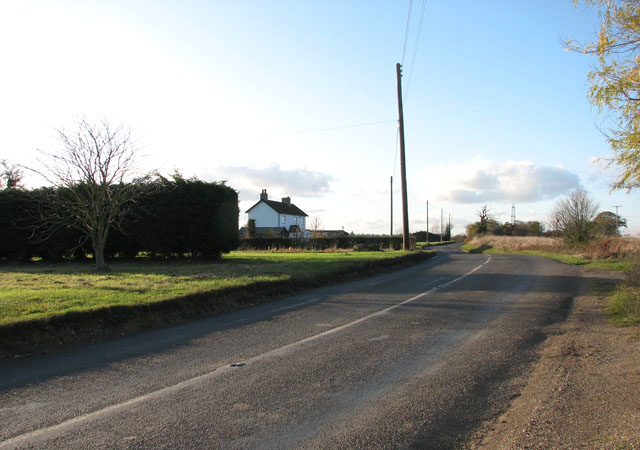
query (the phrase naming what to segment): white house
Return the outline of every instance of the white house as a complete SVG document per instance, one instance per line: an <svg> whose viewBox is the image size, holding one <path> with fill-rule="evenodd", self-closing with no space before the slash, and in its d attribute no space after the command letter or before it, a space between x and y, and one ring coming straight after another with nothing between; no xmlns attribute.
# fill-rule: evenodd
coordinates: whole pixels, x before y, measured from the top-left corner
<svg viewBox="0 0 640 450"><path fill-rule="evenodd" d="M263 189L260 195L260 201L247 210L249 220L255 220L256 230L257 234L261 234L259 229L274 228L284 229L293 237L308 237L306 222L307 214L295 205L291 203L290 197L284 197L281 202L268 199L267 189Z"/></svg>

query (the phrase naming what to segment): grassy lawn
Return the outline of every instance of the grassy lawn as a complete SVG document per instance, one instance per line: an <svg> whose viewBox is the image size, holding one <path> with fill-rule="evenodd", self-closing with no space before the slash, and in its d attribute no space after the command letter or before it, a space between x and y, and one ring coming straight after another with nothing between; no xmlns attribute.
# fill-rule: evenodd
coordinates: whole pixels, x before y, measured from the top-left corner
<svg viewBox="0 0 640 450"><path fill-rule="evenodd" d="M371 261L401 256L403 252L294 253L234 252L215 262L171 261L112 262L109 273L97 273L90 262L77 263L0 265L0 325L29 320L50 317L73 311L84 311L119 305L135 305L151 303L192 294L211 292L224 288L245 286L260 281L270 281L320 278L365 265Z"/></svg>

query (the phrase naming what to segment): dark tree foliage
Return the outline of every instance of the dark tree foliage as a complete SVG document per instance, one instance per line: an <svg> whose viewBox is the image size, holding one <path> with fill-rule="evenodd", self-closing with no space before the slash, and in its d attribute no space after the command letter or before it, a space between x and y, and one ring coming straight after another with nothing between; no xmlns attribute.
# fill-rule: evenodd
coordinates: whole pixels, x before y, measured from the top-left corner
<svg viewBox="0 0 640 450"><path fill-rule="evenodd" d="M154 192L142 199L117 241L124 241L121 246L128 256L137 249L160 257L189 256L207 258L215 258L236 248L238 244L238 201L237 192L223 183L210 183L195 179L185 179L176 173L172 180L160 177L151 188Z"/></svg>
<svg viewBox="0 0 640 450"><path fill-rule="evenodd" d="M594 221L597 231L601 234L608 236L619 236L620 234L619 227L627 227L626 219L616 215L615 213L608 211L603 211L596 215Z"/></svg>
<svg viewBox="0 0 640 450"><path fill-rule="evenodd" d="M149 191L138 199L130 213L117 229L112 229L105 250L105 257L133 258L142 251L158 257L186 257L215 258L238 247L238 201L237 192L223 183L209 183L195 179L186 180L179 176L174 176L171 180L161 177L143 187ZM46 202L56 205L55 196L66 194L62 190L67 188L42 188L33 191L9 190L0 192L0 225L3 231L0 241L0 259L10 259L27 260L35 256L49 261L72 257L82 257L92 252L91 244L79 229L71 227L56 227L46 239L35 238L31 230L41 222L38 216Z"/></svg>
<svg viewBox="0 0 640 450"><path fill-rule="evenodd" d="M249 219L247 225L247 229L248 237L253 239L256 235L256 220L254 219Z"/></svg>
<svg viewBox="0 0 640 450"><path fill-rule="evenodd" d="M345 236L343 237L321 238L314 238L303 240L291 238L271 237L263 237L241 240L241 248L244 250L256 250L287 249L292 248L304 250L349 249L361 251L376 251L392 249L401 251L403 243L403 237L375 236ZM411 243L413 247L415 244L415 237L411 236Z"/></svg>
<svg viewBox="0 0 640 450"><path fill-rule="evenodd" d="M30 233L26 226L29 224L23 221L29 207L30 194L26 191L15 189L0 190L0 230L2 230L0 237L0 259L13 259L24 260L34 256L35 246L29 246L25 245L29 238Z"/></svg>
<svg viewBox="0 0 640 450"><path fill-rule="evenodd" d="M419 232L412 233L412 235L418 243L419 242L427 242L427 232L425 231L417 231ZM428 235L428 241L431 242L435 242L440 240L440 234L429 232ZM446 235L444 236L445 240L449 240Z"/></svg>

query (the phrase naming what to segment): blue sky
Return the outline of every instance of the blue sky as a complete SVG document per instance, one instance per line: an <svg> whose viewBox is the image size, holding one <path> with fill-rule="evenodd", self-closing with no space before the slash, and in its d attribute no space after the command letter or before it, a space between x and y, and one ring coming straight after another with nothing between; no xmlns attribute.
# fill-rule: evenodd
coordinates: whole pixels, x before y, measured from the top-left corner
<svg viewBox="0 0 640 450"><path fill-rule="evenodd" d="M196 176L209 181L225 180L240 193L241 224L246 221L245 212L266 187L272 199L287 196L311 216L321 218L324 228L381 234L389 231L389 176L394 175L394 224L400 225L399 166L396 148L397 114L395 64L402 60L409 1L117 1L42 1L0 2L0 49L5 70L0 71L0 158L37 166L38 149L55 149L55 127L71 127L77 116L104 117L131 127L142 150L141 169L179 170L186 176ZM503 221L509 221L514 203L518 220L546 220L555 202L580 186L591 193L605 211L618 204L632 234L640 233L640 203L636 194L608 193L612 174L591 161L595 157L611 156L600 130L605 118L592 109L587 98L587 75L592 59L563 50L562 39L591 40L599 26L595 11L574 7L570 0L427 1L418 48L416 40L422 1L414 0L404 63L405 119L411 232L425 229L426 201L430 200L431 224L437 223L441 207L451 218L455 232L461 232L484 203ZM29 175L27 182L35 186L41 182Z"/></svg>

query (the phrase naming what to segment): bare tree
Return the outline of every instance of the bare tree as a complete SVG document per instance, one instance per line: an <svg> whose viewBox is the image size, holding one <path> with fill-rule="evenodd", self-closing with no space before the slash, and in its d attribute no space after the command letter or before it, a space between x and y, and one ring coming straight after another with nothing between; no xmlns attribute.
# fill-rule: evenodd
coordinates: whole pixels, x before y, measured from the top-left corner
<svg viewBox="0 0 640 450"><path fill-rule="evenodd" d="M56 130L62 146L55 152L41 152L46 158L44 171L37 171L55 187L47 201L42 202L42 219L39 234L45 238L58 228L65 227L73 227L79 229L90 242L93 248L96 267L100 270L105 269L104 249L111 229L119 226L134 202L144 194L145 182L150 177L134 178L137 148L132 140L130 131L122 126L112 127L106 119L93 123L81 118L77 123L77 129L72 132L62 129Z"/></svg>
<svg viewBox="0 0 640 450"><path fill-rule="evenodd" d="M20 167L6 160L2 159L0 162L0 183L4 185L3 189L8 189L15 188L19 186L23 176L23 172Z"/></svg>
<svg viewBox="0 0 640 450"><path fill-rule="evenodd" d="M479 222L478 233L486 233L488 230L488 226L490 221L495 219L495 215L491 212L489 207L485 203L477 213L479 218Z"/></svg>
<svg viewBox="0 0 640 450"><path fill-rule="evenodd" d="M557 229L562 232L566 241L572 245L578 245L587 242L595 236L596 228L593 221L596 216L598 206L585 190L577 190L571 194L568 198L561 200L557 203L552 213L555 220Z"/></svg>
<svg viewBox="0 0 640 450"><path fill-rule="evenodd" d="M322 226L322 219L316 216L310 219L310 226L311 230L316 231L318 231Z"/></svg>
<svg viewBox="0 0 640 450"><path fill-rule="evenodd" d="M312 218L311 219L309 225L310 225L311 235L313 238L319 237L319 231L322 227L323 226L322 219L316 216Z"/></svg>

